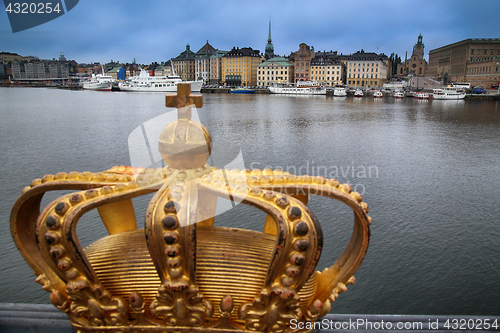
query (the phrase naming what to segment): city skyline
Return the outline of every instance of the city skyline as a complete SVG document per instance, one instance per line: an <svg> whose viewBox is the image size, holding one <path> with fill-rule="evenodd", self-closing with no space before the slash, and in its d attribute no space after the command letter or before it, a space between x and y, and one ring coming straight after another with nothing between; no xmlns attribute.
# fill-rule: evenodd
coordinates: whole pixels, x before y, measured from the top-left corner
<svg viewBox="0 0 500 333"><path fill-rule="evenodd" d="M500 4L497 0L482 1L480 5L467 1L420 1L417 6L410 2L390 1L379 3L368 1L335 2L327 1L302 2L298 1L279 2L275 1L233 2L226 3L197 1L168 3L155 0L143 1L109 1L101 2L90 0L79 2L75 8L59 18L28 30L12 33L6 12L0 22L1 52L11 52L26 56L30 55L45 59L57 58L62 51L68 59L82 63L118 61L129 64L134 60L144 64L165 61L175 57L185 50L186 43L195 52L208 41L216 49L229 50L234 47L250 47L264 53L268 37L269 19L271 15L272 38L275 54L286 56L298 49L300 42L314 47L315 51L336 51L340 54L350 54L362 50L390 55L393 51L404 60L406 51L409 57L420 33L422 33L426 60L430 50L470 38L499 38L496 17Z"/></svg>

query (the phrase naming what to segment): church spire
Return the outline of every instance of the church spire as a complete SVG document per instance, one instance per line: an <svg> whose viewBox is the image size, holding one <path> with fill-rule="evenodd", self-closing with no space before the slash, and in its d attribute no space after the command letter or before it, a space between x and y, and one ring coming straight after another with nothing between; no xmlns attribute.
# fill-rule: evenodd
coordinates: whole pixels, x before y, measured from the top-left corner
<svg viewBox="0 0 500 333"><path fill-rule="evenodd" d="M269 23L269 29L268 40L268 44L272 44L271 33L271 18L270 16Z"/></svg>
<svg viewBox="0 0 500 333"><path fill-rule="evenodd" d="M271 16L269 19L269 31L267 43L265 49L265 55L266 59L268 59L274 57L274 48L272 43L271 34Z"/></svg>

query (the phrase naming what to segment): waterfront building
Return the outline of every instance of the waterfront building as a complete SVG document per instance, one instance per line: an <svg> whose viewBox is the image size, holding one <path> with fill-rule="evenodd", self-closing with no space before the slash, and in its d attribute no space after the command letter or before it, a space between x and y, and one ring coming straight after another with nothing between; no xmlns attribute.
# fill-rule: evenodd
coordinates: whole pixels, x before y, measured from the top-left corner
<svg viewBox="0 0 500 333"><path fill-rule="evenodd" d="M262 63L257 66L257 86L270 86L276 84L289 84L294 83L294 67L286 58L280 57L274 57Z"/></svg>
<svg viewBox="0 0 500 333"><path fill-rule="evenodd" d="M208 39L206 43L202 48L196 52L195 57L195 76L196 80L202 80L206 85L210 79L210 57L217 51L214 47L209 44Z"/></svg>
<svg viewBox="0 0 500 333"><path fill-rule="evenodd" d="M388 57L383 54L367 53L362 50L348 56L345 56L344 60L346 65L346 84L350 87L365 87L369 88L374 87L379 87L387 81L390 66Z"/></svg>
<svg viewBox="0 0 500 333"><path fill-rule="evenodd" d="M173 67L176 75L179 75L183 81L195 81L195 53L190 50L190 46L188 43L185 50L172 60Z"/></svg>
<svg viewBox="0 0 500 333"><path fill-rule="evenodd" d="M268 59L275 57L274 51L274 47L272 43L271 34L271 18L269 21L269 30L267 43L265 47L265 58Z"/></svg>
<svg viewBox="0 0 500 333"><path fill-rule="evenodd" d="M467 82L471 84L471 86L481 86L487 88L494 84L498 84L500 81L500 55L495 55L495 56L479 59L469 60L467 63L467 70L465 78L463 81Z"/></svg>
<svg viewBox="0 0 500 333"><path fill-rule="evenodd" d="M318 56L317 53L315 57L311 61L311 70L310 74L313 81L317 81L320 85L325 86L329 86L342 85L343 83L342 77L343 71L343 65L340 60L329 57Z"/></svg>
<svg viewBox="0 0 500 333"><path fill-rule="evenodd" d="M228 51L216 50L216 51L210 58L210 75L209 84L215 84L220 85L222 82L222 58L226 53L227 55Z"/></svg>
<svg viewBox="0 0 500 333"><path fill-rule="evenodd" d="M315 56L314 47L308 45L302 42L299 46L299 50L293 53L292 57L293 57L295 64L295 82L303 81L307 81L311 80L310 72L311 70L311 61Z"/></svg>
<svg viewBox="0 0 500 333"><path fill-rule="evenodd" d="M257 84L257 66L266 60L264 56L260 55L258 50L254 50L250 47L238 48L234 48L224 55L221 60L222 70L221 69L223 84L227 85L242 86L253 86Z"/></svg>
<svg viewBox="0 0 500 333"><path fill-rule="evenodd" d="M424 58L424 45L422 41L423 38L421 34L420 34L416 43L413 48L412 56L408 60L405 56L405 62L397 65L397 75L406 75L411 74L419 76L426 76L427 68L427 62Z"/></svg>
<svg viewBox="0 0 500 333"><path fill-rule="evenodd" d="M160 65L158 66L154 69L154 76L164 76L164 66Z"/></svg>
<svg viewBox="0 0 500 333"><path fill-rule="evenodd" d="M447 78L444 81L467 82L473 83L476 85L488 86L491 81L498 83L500 74L497 70L498 66L496 58L500 55L500 39L497 38L493 39L468 39L451 44L429 51L429 63L427 76Z"/></svg>
<svg viewBox="0 0 500 333"><path fill-rule="evenodd" d="M172 70L172 65L171 60L166 61L168 62L163 62L155 68L155 76L169 76L173 75Z"/></svg>
<svg viewBox="0 0 500 333"><path fill-rule="evenodd" d="M12 76L12 69L10 65L4 65L4 64L0 62L0 80L5 80L9 79L10 76Z"/></svg>
<svg viewBox="0 0 500 333"><path fill-rule="evenodd" d="M12 68L12 75L14 80L38 81L43 80L60 80L69 78L69 71L68 64L55 61L43 60L35 62L13 62L11 66Z"/></svg>

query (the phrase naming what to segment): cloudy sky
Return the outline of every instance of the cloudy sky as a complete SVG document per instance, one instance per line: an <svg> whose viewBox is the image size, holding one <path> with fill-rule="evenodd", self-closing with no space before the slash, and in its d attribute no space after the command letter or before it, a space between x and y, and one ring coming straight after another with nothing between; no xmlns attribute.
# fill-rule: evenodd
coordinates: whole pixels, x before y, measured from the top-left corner
<svg viewBox="0 0 500 333"><path fill-rule="evenodd" d="M0 13L0 51L17 53L24 56L33 55L45 59L58 58L61 51L68 58L81 63L119 61L125 63L135 61L145 64L164 61L177 56L189 42L193 51L200 49L207 40L217 49L229 50L233 47L251 47L263 52L268 36L269 16L272 21L272 39L276 54L287 55L296 50L301 42L314 47L316 51L331 50L348 55L362 49L389 55L393 52L404 58L405 52L410 56L418 35L422 33L427 60L429 50L469 38L500 38L500 0L463 1L459 0L424 0L414 1L396 0L302 1L294 0L212 1L128 0L80 0L76 7L62 16L44 24L24 31L13 33L6 12Z"/></svg>

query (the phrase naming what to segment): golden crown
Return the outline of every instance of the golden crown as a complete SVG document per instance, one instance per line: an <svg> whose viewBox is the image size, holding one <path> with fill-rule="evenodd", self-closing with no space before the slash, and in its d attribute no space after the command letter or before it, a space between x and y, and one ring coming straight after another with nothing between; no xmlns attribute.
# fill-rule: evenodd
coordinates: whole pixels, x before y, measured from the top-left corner
<svg viewBox="0 0 500 333"><path fill-rule="evenodd" d="M206 162L210 156L212 140L207 129L192 119L192 106L202 107L201 95L191 95L189 84L179 84L177 95L166 96L166 106L178 108L178 119L164 128L160 136L159 150L167 168L149 169L118 166L100 173L82 172L59 173L36 179L25 189L13 207L11 218L11 231L17 247L33 270L44 290L51 292L50 302L68 315L74 328L81 332L188 332L276 332L291 331L290 322L314 321L328 313L335 298L354 282L354 275L365 255L369 240L371 218L367 215L368 207L359 193L333 179L293 175L281 170L227 170L209 166ZM310 194L324 196L346 203L354 212L354 229L350 240L342 254L330 268L317 272L315 268L321 254L323 238L320 224L306 205ZM214 226L215 211L218 197L239 202L258 208L267 214L262 232ZM84 213L97 208L109 235L82 249L76 234L76 225ZM156 192L147 209L144 229L137 229L132 198ZM40 212L40 205L44 193L52 190L74 190L49 204Z"/></svg>

